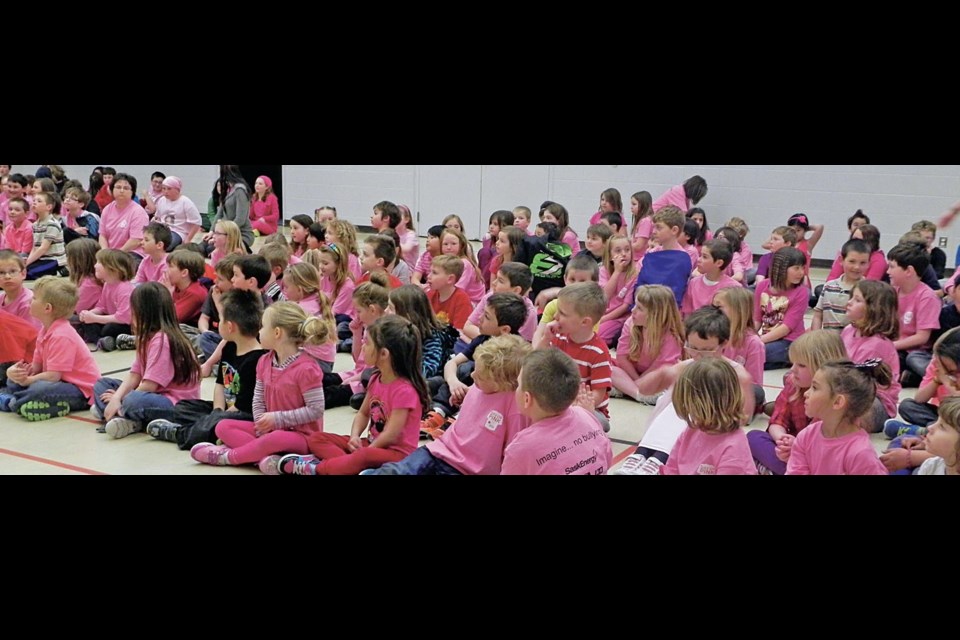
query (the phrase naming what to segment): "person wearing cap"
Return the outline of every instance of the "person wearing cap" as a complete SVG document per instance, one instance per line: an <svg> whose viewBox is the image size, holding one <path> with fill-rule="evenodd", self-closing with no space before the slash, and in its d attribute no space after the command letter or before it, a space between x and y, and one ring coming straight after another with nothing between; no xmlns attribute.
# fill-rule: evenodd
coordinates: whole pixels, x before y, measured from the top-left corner
<svg viewBox="0 0 960 640"><path fill-rule="evenodd" d="M182 180L175 176L170 176L163 179L161 188L162 194L155 202L155 214L154 221L167 226L170 230L172 236L170 246L165 248L168 252L172 251L182 243L189 242L200 228L202 221L198 208L187 196L182 195Z"/></svg>
<svg viewBox="0 0 960 640"><path fill-rule="evenodd" d="M251 225L255 234L267 236L277 232L280 216L279 201L272 188L272 180L268 176L262 175L256 179L254 186L254 193L251 201L250 216Z"/></svg>
<svg viewBox="0 0 960 640"><path fill-rule="evenodd" d="M706 196L708 189L707 181L698 174L688 179L681 185L674 186L655 200L651 205L654 213L667 206L672 205L677 207L685 214L692 206L696 205Z"/></svg>
<svg viewBox="0 0 960 640"><path fill-rule="evenodd" d="M788 219L787 226L794 230L798 240L795 246L804 254L806 260L805 269L805 286L810 290L812 290L809 274L811 263L812 253L822 236L824 229L824 225L811 225L808 216L803 213L795 213ZM812 230L812 235L807 239L806 234Z"/></svg>

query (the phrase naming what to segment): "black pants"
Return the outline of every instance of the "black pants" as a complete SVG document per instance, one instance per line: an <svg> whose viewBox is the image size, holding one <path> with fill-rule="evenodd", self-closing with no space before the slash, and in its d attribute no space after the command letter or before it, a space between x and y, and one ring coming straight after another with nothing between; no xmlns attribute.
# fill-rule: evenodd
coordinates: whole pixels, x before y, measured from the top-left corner
<svg viewBox="0 0 960 640"><path fill-rule="evenodd" d="M114 323L104 324L91 323L82 325L82 334L85 342L94 344L102 337L110 336L115 337L121 334L131 334L132 330L130 324L118 324Z"/></svg>
<svg viewBox="0 0 960 640"><path fill-rule="evenodd" d="M215 443L217 439L215 428L220 421L227 419L253 421L253 416L245 412L214 410L212 402L196 399L179 400L174 409L175 414L171 421L182 426L176 433L177 445L182 450L188 450L200 442Z"/></svg>

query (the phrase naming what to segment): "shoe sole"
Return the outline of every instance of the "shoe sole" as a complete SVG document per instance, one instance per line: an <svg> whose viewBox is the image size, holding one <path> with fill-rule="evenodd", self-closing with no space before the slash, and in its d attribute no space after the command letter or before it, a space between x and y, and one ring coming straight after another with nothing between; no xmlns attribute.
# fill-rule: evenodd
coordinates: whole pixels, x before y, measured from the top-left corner
<svg viewBox="0 0 960 640"><path fill-rule="evenodd" d="M50 403L42 401L30 401L20 407L19 412L21 416L32 422L48 420L54 418L64 417L70 413L69 405L64 401L59 401L51 405Z"/></svg>

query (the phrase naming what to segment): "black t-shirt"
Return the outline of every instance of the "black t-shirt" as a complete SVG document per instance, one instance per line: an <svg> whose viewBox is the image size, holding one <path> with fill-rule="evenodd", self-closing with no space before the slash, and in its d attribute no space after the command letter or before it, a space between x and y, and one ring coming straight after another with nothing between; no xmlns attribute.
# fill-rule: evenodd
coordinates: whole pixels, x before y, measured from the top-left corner
<svg viewBox="0 0 960 640"><path fill-rule="evenodd" d="M256 381L256 370L258 361L268 351L263 349L255 349L243 355L237 355L237 347L235 343L229 341L223 348L221 361L217 369L216 384L223 385L227 408L234 406L241 412L252 414L252 403Z"/></svg>
<svg viewBox="0 0 960 640"><path fill-rule="evenodd" d="M933 269L938 280L939 279L943 279L947 258L946 254L939 247L934 247L930 254L930 265Z"/></svg>
<svg viewBox="0 0 960 640"><path fill-rule="evenodd" d="M210 289L201 309L201 314L207 315L209 319L209 330L216 331L219 325L219 314L213 300L213 291Z"/></svg>

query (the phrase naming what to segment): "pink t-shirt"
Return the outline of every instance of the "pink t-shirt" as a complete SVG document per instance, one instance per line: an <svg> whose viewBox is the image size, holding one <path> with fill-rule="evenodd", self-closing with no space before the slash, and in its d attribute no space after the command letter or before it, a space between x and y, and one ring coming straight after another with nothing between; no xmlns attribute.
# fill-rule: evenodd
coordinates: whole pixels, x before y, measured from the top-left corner
<svg viewBox="0 0 960 640"><path fill-rule="evenodd" d="M932 383L937 376L936 365L936 360L931 360L925 371L925 373L920 385L922 387L926 386ZM946 386L939 385L934 396L927 402L935 406L939 406L942 400L950 395Z"/></svg>
<svg viewBox="0 0 960 640"><path fill-rule="evenodd" d="M412 272L417 267L420 252L419 239L414 231L408 230L399 235L401 246L402 259L406 262ZM408 251L402 251L402 246L412 246L413 248Z"/></svg>
<svg viewBox="0 0 960 640"><path fill-rule="evenodd" d="M130 300L134 289L134 284L128 280L114 283L105 283L102 289L100 297L95 308L101 310L103 315L114 315L118 324L130 324L131 316Z"/></svg>
<svg viewBox="0 0 960 640"><path fill-rule="evenodd" d="M23 254L28 254L32 251L34 244L32 225L24 218L18 228L12 224L7 224L4 229L2 238L3 238L2 248Z"/></svg>
<svg viewBox="0 0 960 640"><path fill-rule="evenodd" d="M735 348L730 344L723 350L722 355L744 367L751 377L755 384L763 384L764 378L764 368L766 354L765 345L755 332L748 331L740 348Z"/></svg>
<svg viewBox="0 0 960 640"><path fill-rule="evenodd" d="M522 415L516 404L514 392L485 393L472 386L464 399L457 419L440 440L429 443L427 447L431 454L449 464L465 475L500 475L505 447L522 431L530 425L529 418Z"/></svg>
<svg viewBox="0 0 960 640"><path fill-rule="evenodd" d="M525 321L519 331L519 335L529 342L532 342L537 326L537 309L529 299L529 297L524 296L523 299L525 303L527 311L527 316ZM492 291L484 295L479 304L476 305L468 318L468 322L478 327L482 321L483 316L488 300L494 293Z"/></svg>
<svg viewBox="0 0 960 640"><path fill-rule="evenodd" d="M455 285L465 292L473 304L479 304L485 294L485 285L482 278L477 278L477 271L467 258L462 259L464 269L461 277Z"/></svg>
<svg viewBox="0 0 960 640"><path fill-rule="evenodd" d="M42 323L31 315L29 308L34 296L33 291L22 286L19 294L14 298L8 301L6 292L0 290L0 309L27 321L38 329L42 329Z"/></svg>
<svg viewBox="0 0 960 640"><path fill-rule="evenodd" d="M562 243L566 244L571 247L573 255L575 255L581 250L578 236L573 230L569 229L563 234Z"/></svg>
<svg viewBox="0 0 960 640"><path fill-rule="evenodd" d="M62 381L76 385L92 405L93 386L100 377L100 371L92 355L79 334L66 319L57 319L47 328L42 328L38 335L33 361L34 369L38 372L60 372Z"/></svg>
<svg viewBox="0 0 960 640"><path fill-rule="evenodd" d="M352 296L355 289L355 284L353 279L349 277L343 283L335 299L333 299L334 285L330 279L325 276L321 278L320 289L332 302L331 308L334 315L347 315L352 317L353 313L352 302Z"/></svg>
<svg viewBox="0 0 960 640"><path fill-rule="evenodd" d="M745 432L739 428L725 434L709 434L701 430L688 427L679 437L666 464L661 469L661 475L757 475L757 470L748 443Z"/></svg>
<svg viewBox="0 0 960 640"><path fill-rule="evenodd" d="M614 286L614 295L609 298L604 314L609 313L623 306L632 293L637 276L636 272L629 276L624 272L614 274L618 281ZM605 289L610 279L606 266L600 268L598 285ZM623 321L622 317L618 320Z"/></svg>
<svg viewBox="0 0 960 640"><path fill-rule="evenodd" d="M560 414L535 423L524 429L506 446L500 475L604 475L612 465L612 447L598 420L594 416L578 406L573 406Z"/></svg>
<svg viewBox="0 0 960 640"><path fill-rule="evenodd" d="M348 269L353 275L355 281L359 280L362 275L362 271L359 259L357 256L351 253L348 257Z"/></svg>
<svg viewBox="0 0 960 640"><path fill-rule="evenodd" d="M688 253L691 259L691 263L693 270L696 270L700 253L699 249L695 245L691 244L687 244L686 246L681 246L681 249Z"/></svg>
<svg viewBox="0 0 960 640"><path fill-rule="evenodd" d="M887 469L880 461L867 433L859 429L854 433L838 438L825 438L822 431L822 420L811 424L798 435L793 445L787 467L787 475L888 475Z"/></svg>
<svg viewBox="0 0 960 640"><path fill-rule="evenodd" d="M317 294L312 294L301 299L297 304L310 316L319 316L321 312L319 300Z"/></svg>
<svg viewBox="0 0 960 640"><path fill-rule="evenodd" d="M889 417L896 417L901 387L899 382L900 372L899 356L891 340L883 336L876 335L868 337L861 337L855 325L847 325L840 334L850 360L856 363L861 363L873 358L879 358L889 365L893 372L893 383L887 388L877 387L877 396L881 401Z"/></svg>
<svg viewBox="0 0 960 640"><path fill-rule="evenodd" d="M646 216L638 224L633 234L633 241L634 243L641 239L649 239L653 233L653 225L652 216ZM643 252L635 252L634 258L637 262L646 252L645 248Z"/></svg>
<svg viewBox="0 0 960 640"><path fill-rule="evenodd" d="M175 374L174 365L171 358L169 340L166 334L158 331L149 341L146 352L146 365L140 362L139 356L135 357L130 373L141 375L142 380L156 383L159 387L155 393L163 396L175 404L181 400L190 399L196 399L200 397L200 380L180 386L171 386Z"/></svg>
<svg viewBox="0 0 960 640"><path fill-rule="evenodd" d="M790 333L782 339L792 342L805 333L804 315L809 303L809 290L802 286L795 287L788 292L771 293L772 281L767 279L757 285L754 296L754 321L761 335L771 330L782 323L790 328Z"/></svg>
<svg viewBox="0 0 960 640"><path fill-rule="evenodd" d="M741 250L733 255L730 266L727 271L729 275L743 274L752 267L753 261L753 257L751 248L746 242L741 242Z"/></svg>
<svg viewBox="0 0 960 640"><path fill-rule="evenodd" d="M149 216L141 206L131 201L124 210L118 210L117 204L114 200L106 206L101 215L100 237L104 238L108 247L114 249L120 249L131 239L143 239L143 229L149 222ZM142 249L138 246L128 251L143 256Z"/></svg>
<svg viewBox="0 0 960 640"><path fill-rule="evenodd" d="M672 333L665 335L659 348L650 350L654 353L642 352L638 361L630 360L636 371L641 375L649 370L671 365L680 361L682 353L682 345ZM631 314L626 321L617 344L616 352L617 358L629 359L631 333L634 327L634 322Z"/></svg>
<svg viewBox="0 0 960 640"><path fill-rule="evenodd" d="M888 268L888 264L883 251L879 250L871 254L867 272L865 273L864 278L868 280L881 280L886 273ZM828 282L839 278L844 274L842 252L838 252L836 259L826 280Z"/></svg>
<svg viewBox="0 0 960 640"><path fill-rule="evenodd" d="M167 266L166 255L162 255L159 263L155 263L152 257L146 256L140 263L133 281L134 285L148 282L160 282L161 278L167 273Z"/></svg>
<svg viewBox="0 0 960 640"><path fill-rule="evenodd" d="M712 305L714 295L723 288L740 287L740 283L726 275L722 275L717 283L709 284L705 275L691 279L688 283L681 308L681 312L684 317L703 307Z"/></svg>
<svg viewBox="0 0 960 640"><path fill-rule="evenodd" d="M78 301L76 307L76 314L81 311L94 309L101 296L103 285L93 276L89 276L82 279L78 288Z"/></svg>
<svg viewBox="0 0 960 640"><path fill-rule="evenodd" d="M399 442L392 445L387 449L408 455L418 447L419 441L420 424L423 408L418 393L408 379L398 378L388 384L383 383L378 372L371 379L366 393L370 400L369 442L373 443L378 435L382 432L392 412L396 410L409 409Z"/></svg>
<svg viewBox="0 0 960 640"><path fill-rule="evenodd" d="M686 196L686 193L683 185L678 185L671 188L655 200L652 204L653 211L656 212L668 205L672 205L676 206L685 213L688 211L690 203Z"/></svg>
<svg viewBox="0 0 960 640"><path fill-rule="evenodd" d="M202 220L198 208L188 197L182 195L174 202L164 196L155 201L156 206L155 221L162 223L179 235L184 242L188 242L187 233L187 225L202 225Z"/></svg>
<svg viewBox="0 0 960 640"><path fill-rule="evenodd" d="M416 265L413 271L415 273L419 273L423 276L429 275L431 268L433 257L429 250L420 255ZM425 281L424 277L421 281Z"/></svg>
<svg viewBox="0 0 960 640"><path fill-rule="evenodd" d="M898 311L900 322L900 339L908 338L915 335L920 330L936 331L940 327L939 318L942 303L931 288L922 282L909 294L901 293L898 287ZM926 344L909 349L909 351L929 350L931 346L931 339Z"/></svg>

